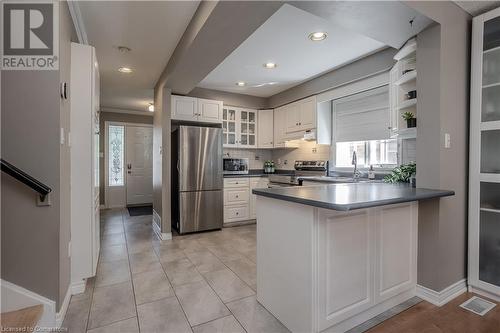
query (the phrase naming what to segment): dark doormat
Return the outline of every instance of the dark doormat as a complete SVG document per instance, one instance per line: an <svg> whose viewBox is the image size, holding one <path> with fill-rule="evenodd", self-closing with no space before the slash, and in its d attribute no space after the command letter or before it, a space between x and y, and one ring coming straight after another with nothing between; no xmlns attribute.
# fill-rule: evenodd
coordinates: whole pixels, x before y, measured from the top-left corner
<svg viewBox="0 0 500 333"><path fill-rule="evenodd" d="M153 209L152 205L144 205L146 206L141 206L127 207L130 216L134 216L151 215L153 214Z"/></svg>

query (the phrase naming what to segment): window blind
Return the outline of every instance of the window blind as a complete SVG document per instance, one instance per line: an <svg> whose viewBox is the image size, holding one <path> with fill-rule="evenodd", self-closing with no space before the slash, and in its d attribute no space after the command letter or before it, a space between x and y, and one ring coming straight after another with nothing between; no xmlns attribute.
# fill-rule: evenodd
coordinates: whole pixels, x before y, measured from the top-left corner
<svg viewBox="0 0 500 333"><path fill-rule="evenodd" d="M334 136L336 142L382 140L391 138L389 129L390 123L389 96L388 86L384 86L360 93L332 101L334 116Z"/></svg>

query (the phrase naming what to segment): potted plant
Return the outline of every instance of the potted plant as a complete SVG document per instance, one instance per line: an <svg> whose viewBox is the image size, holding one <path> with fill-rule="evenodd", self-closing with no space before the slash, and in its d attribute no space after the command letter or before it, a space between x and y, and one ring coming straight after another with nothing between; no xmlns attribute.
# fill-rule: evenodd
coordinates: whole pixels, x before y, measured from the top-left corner
<svg viewBox="0 0 500 333"><path fill-rule="evenodd" d="M403 113L402 117L407 123L407 128L413 128L417 126L417 120L412 112L406 112L404 113Z"/></svg>
<svg viewBox="0 0 500 333"><path fill-rule="evenodd" d="M390 174L386 175L384 178L384 182L390 183L407 182L411 182L413 187L414 185L414 181L412 181L416 173L416 163L412 162L407 164L402 164L402 165L393 169Z"/></svg>

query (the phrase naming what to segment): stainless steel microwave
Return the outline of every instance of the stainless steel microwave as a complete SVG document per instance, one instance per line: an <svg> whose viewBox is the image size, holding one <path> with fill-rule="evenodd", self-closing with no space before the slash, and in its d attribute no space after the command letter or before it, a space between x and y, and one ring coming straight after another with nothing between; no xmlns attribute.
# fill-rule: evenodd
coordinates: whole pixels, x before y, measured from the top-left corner
<svg viewBox="0 0 500 333"><path fill-rule="evenodd" d="M247 158L223 158L223 173L226 174L248 174L249 170L249 159Z"/></svg>

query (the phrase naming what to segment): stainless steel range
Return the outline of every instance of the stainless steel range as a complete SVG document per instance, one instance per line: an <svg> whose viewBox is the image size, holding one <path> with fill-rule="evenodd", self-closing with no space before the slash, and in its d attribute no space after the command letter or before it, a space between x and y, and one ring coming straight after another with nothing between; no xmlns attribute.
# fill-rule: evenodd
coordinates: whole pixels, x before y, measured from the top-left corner
<svg viewBox="0 0 500 333"><path fill-rule="evenodd" d="M318 160L313 161L309 160L310 161L295 161L294 167L295 171L294 175L270 174L269 177L269 187L278 187L301 186L302 184L302 180L308 177L328 176L328 161L324 161Z"/></svg>

